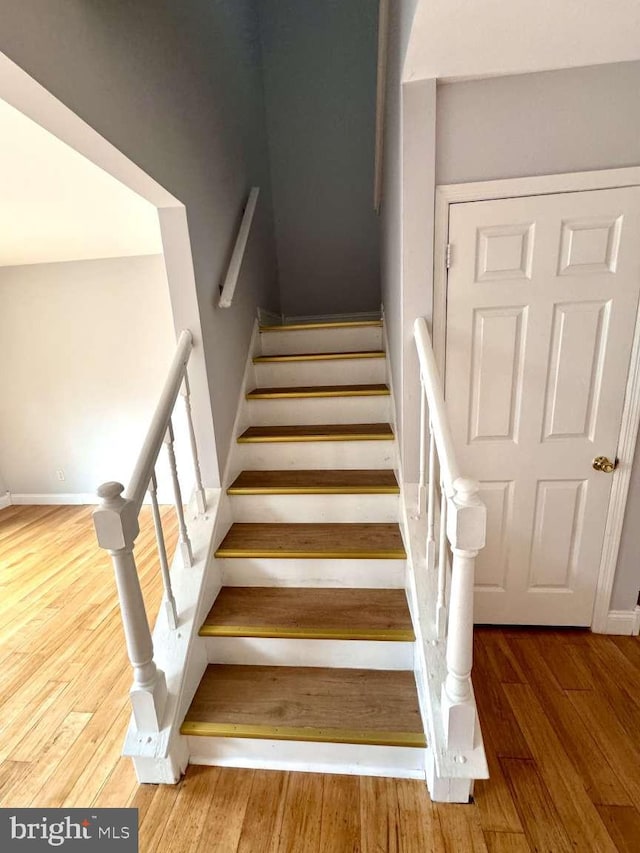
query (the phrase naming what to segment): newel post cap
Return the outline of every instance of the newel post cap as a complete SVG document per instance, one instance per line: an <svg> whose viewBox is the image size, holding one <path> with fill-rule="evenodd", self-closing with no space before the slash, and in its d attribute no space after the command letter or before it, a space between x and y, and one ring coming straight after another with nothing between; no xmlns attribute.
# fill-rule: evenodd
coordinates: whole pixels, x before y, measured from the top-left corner
<svg viewBox="0 0 640 853"><path fill-rule="evenodd" d="M454 495L449 504L449 510L447 520L447 535L453 548L461 550L478 551L484 547L486 536L486 507L478 495L480 485L476 480L460 477L453 482Z"/></svg>
<svg viewBox="0 0 640 853"><path fill-rule="evenodd" d="M94 510L93 519L99 545L110 551L117 551L132 547L139 532L138 516L134 503L121 496L125 488L121 483L111 481L101 484L97 491L102 503Z"/></svg>

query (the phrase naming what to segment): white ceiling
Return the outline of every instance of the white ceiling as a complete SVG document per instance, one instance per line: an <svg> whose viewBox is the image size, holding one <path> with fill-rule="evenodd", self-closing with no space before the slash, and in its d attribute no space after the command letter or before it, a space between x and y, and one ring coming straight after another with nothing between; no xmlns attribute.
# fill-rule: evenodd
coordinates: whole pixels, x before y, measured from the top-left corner
<svg viewBox="0 0 640 853"><path fill-rule="evenodd" d="M157 254L162 252L158 217L156 208L0 98L0 266L43 263L85 259Z"/></svg>
<svg viewBox="0 0 640 853"><path fill-rule="evenodd" d="M431 78L455 80L629 61L640 59L640 2L634 0L496 0L418 0L407 51L403 75L404 80Z"/></svg>

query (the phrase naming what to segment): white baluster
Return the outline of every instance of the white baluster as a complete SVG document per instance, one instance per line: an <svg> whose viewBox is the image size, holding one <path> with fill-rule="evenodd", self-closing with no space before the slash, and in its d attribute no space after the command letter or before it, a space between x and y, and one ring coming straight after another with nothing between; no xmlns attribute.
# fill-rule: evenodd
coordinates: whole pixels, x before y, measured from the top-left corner
<svg viewBox="0 0 640 853"><path fill-rule="evenodd" d="M174 446L174 434L171 418L168 425L165 441L172 479L176 511L179 525L179 546L183 561L184 567L190 567L193 561L193 557L191 545L185 521L181 490L178 477L176 460Z"/></svg>
<svg viewBox="0 0 640 853"><path fill-rule="evenodd" d="M446 628L446 618L447 614L446 601L446 568L447 546L446 520L447 518L447 500L444 488L444 484L441 484L440 519L438 554L438 571L436 613L436 626L437 636L439 640L444 639Z"/></svg>
<svg viewBox="0 0 640 853"><path fill-rule="evenodd" d="M187 373L185 372L182 394L187 418L192 456L196 483L196 488L195 493L197 509L199 514L204 514L206 510L206 494L203 485L199 462L197 446L192 416L190 387Z"/></svg>
<svg viewBox="0 0 640 853"><path fill-rule="evenodd" d="M421 402L420 409L420 459L418 501L418 517L422 517L424 510L424 502L426 475L426 443L427 439L426 398L421 380L420 389L420 398Z"/></svg>
<svg viewBox="0 0 640 853"><path fill-rule="evenodd" d="M153 517L156 536L159 559L165 594L165 599L164 604L167 617L167 621L171 629L175 630L178 624L176 602L173 594L166 548L160 512L157 495L157 481L155 472L154 471L149 486L149 491L151 499Z"/></svg>
<svg viewBox="0 0 640 853"><path fill-rule="evenodd" d="M112 558L128 655L134 674L130 695L136 726L141 731L160 731L167 693L166 680L163 672L157 668L153 659L153 644L133 552L134 543L139 531L137 512L134 502L123 498L124 485L114 482L108 482L99 487L98 496L103 500L93 515L99 546L108 550Z"/></svg>
<svg viewBox="0 0 640 853"><path fill-rule="evenodd" d="M427 537L429 541L434 541L434 536L435 499L436 479L436 455L435 440L431 426L431 422L429 422L429 484L428 497L427 520Z"/></svg>
<svg viewBox="0 0 640 853"><path fill-rule="evenodd" d="M436 455L435 438L433 433L431 421L429 419L429 477L427 511L427 570L432 571L435 563L435 544L434 529L435 507L436 462Z"/></svg>
<svg viewBox="0 0 640 853"><path fill-rule="evenodd" d="M447 637L447 676L442 692L442 706L445 735L449 749L465 750L473 748L477 716L471 688L471 674L473 655L473 604L475 559L478 552L485 544L486 508L478 496L479 484L475 481L458 478L453 482L454 494L449 500L447 531L453 554Z"/></svg>

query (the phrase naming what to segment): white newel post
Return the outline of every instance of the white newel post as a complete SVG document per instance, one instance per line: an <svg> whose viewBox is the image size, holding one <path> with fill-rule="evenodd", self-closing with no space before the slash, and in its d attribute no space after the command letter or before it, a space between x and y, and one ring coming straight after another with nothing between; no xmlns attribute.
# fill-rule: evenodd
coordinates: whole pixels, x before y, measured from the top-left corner
<svg viewBox="0 0 640 853"><path fill-rule="evenodd" d="M473 610L475 559L478 552L485 545L486 517L486 508L478 496L479 485L476 481L460 478L453 482L454 494L450 499L447 517L447 534L453 553L450 595L449 602L447 644L447 676L442 692L443 721L447 745L450 750L469 750L473 748L476 725L476 708L472 697L471 676L473 653Z"/></svg>
<svg viewBox="0 0 640 853"><path fill-rule="evenodd" d="M139 531L137 512L134 502L121 497L125 486L116 482L108 482L99 487L98 494L103 503L92 513L99 545L110 552L113 562L128 655L135 674L130 695L136 726L140 731L160 732L167 693L165 674L156 667L153 658L153 644L133 552L134 543Z"/></svg>

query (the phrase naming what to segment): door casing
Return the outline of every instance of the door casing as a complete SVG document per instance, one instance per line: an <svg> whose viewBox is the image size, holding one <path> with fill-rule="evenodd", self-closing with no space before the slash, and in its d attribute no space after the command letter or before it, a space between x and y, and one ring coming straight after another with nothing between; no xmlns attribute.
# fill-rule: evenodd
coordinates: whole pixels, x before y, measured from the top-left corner
<svg viewBox="0 0 640 853"><path fill-rule="evenodd" d="M446 366L445 351L447 316L447 251L449 224L449 206L456 203L491 200L624 187L640 186L640 166L619 169L582 172L437 186L435 204L434 282L432 331L435 354L444 384ZM640 307L637 315L618 444L619 465L613 474L611 493L607 514L591 627L592 632L607 633L609 611L637 437L640 425ZM455 264L455 245L450 260Z"/></svg>

